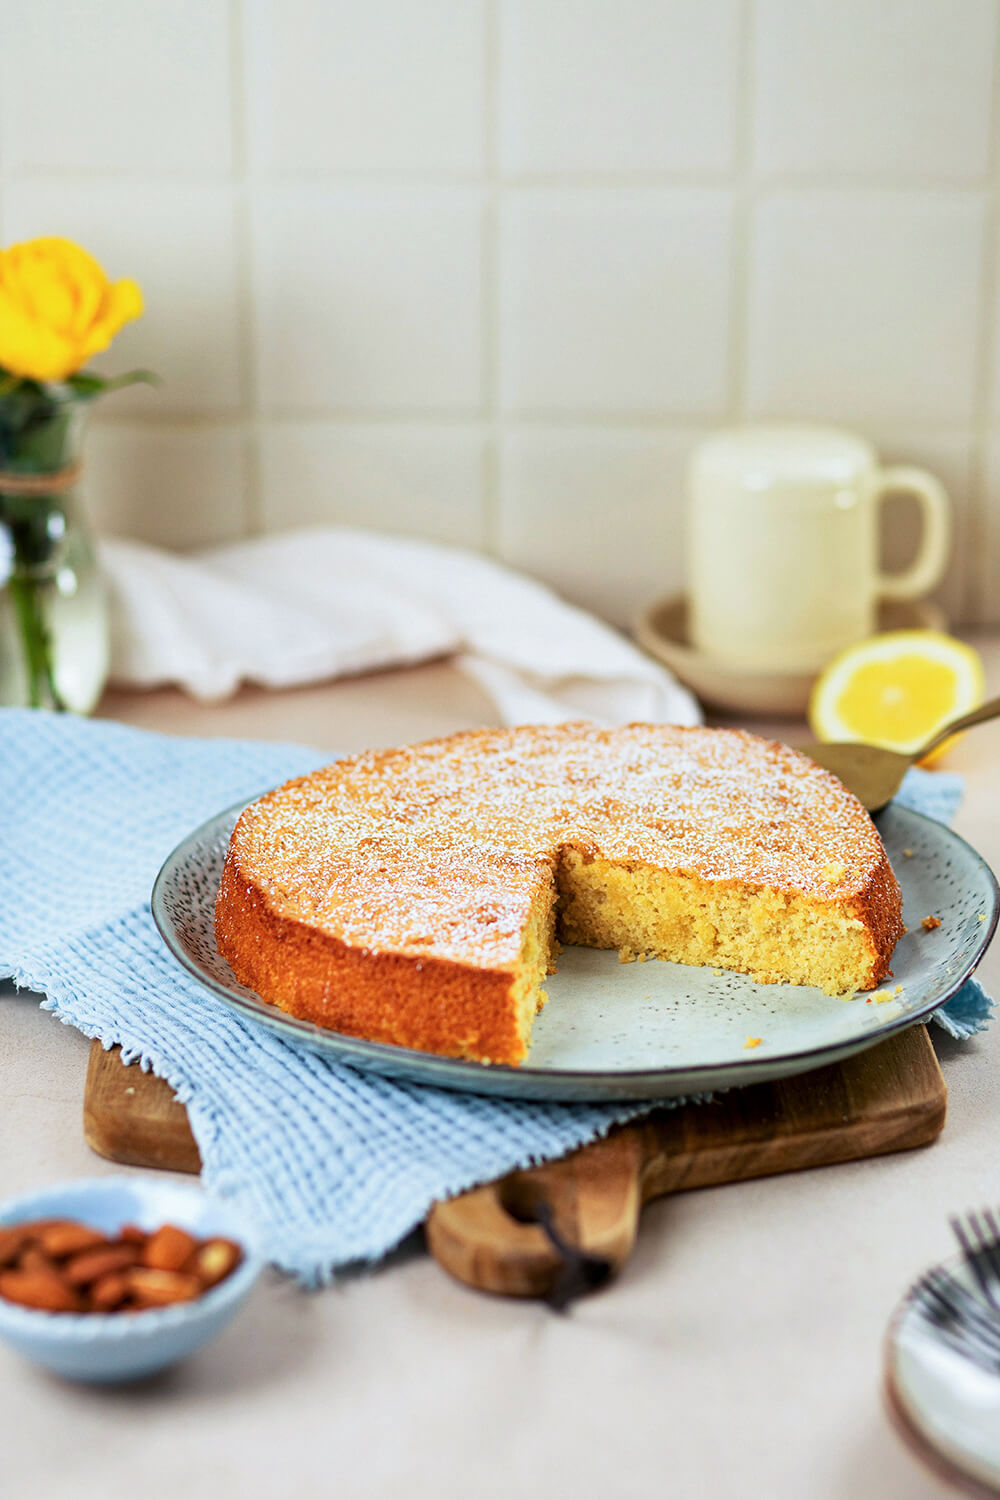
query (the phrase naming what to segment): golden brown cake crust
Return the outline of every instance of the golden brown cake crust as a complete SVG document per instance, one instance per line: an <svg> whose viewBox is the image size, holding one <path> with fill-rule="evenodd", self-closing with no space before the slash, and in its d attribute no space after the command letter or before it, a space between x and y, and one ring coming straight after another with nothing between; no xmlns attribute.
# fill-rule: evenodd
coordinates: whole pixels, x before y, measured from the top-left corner
<svg viewBox="0 0 1000 1500"><path fill-rule="evenodd" d="M294 1015L342 1032L435 1052L516 1063L525 1051L509 999L528 918L552 886L560 851L679 873L717 888L777 890L856 919L864 928L871 962L858 987L873 988L885 975L902 926L900 891L876 829L858 801L829 773L784 745L741 732L638 724L605 731L587 723L476 731L401 749L365 753L290 782L245 809L232 836L216 907L217 945L241 981Z"/></svg>

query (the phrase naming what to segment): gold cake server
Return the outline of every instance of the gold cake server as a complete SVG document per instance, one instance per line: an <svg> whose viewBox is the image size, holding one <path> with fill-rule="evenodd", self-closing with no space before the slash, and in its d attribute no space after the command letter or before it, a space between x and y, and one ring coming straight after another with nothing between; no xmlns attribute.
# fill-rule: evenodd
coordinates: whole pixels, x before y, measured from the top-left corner
<svg viewBox="0 0 1000 1500"><path fill-rule="evenodd" d="M945 724L924 745L912 752L902 753L863 743L840 742L826 743L816 742L797 747L818 764L833 772L859 800L868 811L873 813L883 809L896 793L907 769L915 762L921 760L954 734L1000 716L1000 697L994 697L970 712Z"/></svg>

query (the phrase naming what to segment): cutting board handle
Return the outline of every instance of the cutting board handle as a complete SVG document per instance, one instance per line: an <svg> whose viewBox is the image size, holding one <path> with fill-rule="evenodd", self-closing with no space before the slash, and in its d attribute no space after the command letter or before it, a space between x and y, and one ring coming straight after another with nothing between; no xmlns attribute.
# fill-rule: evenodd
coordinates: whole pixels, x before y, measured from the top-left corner
<svg viewBox="0 0 1000 1500"><path fill-rule="evenodd" d="M434 1205L425 1224L429 1248L442 1266L466 1285L506 1295L546 1298L559 1307L619 1271L635 1243L641 1208L646 1201L669 1193L909 1149L933 1142L945 1122L947 1091L925 1028L916 1025L857 1057L778 1082L735 1089L697 1106L660 1109L557 1161L526 1170Z"/></svg>
<svg viewBox="0 0 1000 1500"><path fill-rule="evenodd" d="M583 1290L595 1287L621 1268L635 1244L643 1198L641 1133L627 1127L559 1161L511 1175L435 1206L427 1224L428 1243L436 1259L456 1278L472 1286L505 1295L545 1298L561 1308Z"/></svg>

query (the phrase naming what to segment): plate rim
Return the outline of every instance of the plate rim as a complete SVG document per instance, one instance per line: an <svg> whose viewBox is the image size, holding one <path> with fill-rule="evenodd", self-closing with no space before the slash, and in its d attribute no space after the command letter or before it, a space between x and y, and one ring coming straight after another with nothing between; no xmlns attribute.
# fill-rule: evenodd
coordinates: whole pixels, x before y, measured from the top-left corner
<svg viewBox="0 0 1000 1500"><path fill-rule="evenodd" d="M175 937L172 925L163 919L164 887L183 851L203 837L217 823L243 810L266 793L258 793L218 811L193 829L168 853L154 880L150 898L152 919L170 954L191 978L232 1008L278 1034L367 1071L465 1092L525 1098L525 1084L535 1099L583 1099L580 1089L597 1089L592 1099L661 1099L774 1080L844 1060L924 1020L954 997L976 970L996 932L1000 918L1000 881L983 856L961 835L946 824L902 803L895 810L929 824L968 851L985 875L991 900L980 940L970 960L948 982L945 992L915 1011L891 1018L857 1037L799 1051L722 1063L700 1063L682 1067L603 1071L486 1064L352 1036L295 1017L263 999L241 996L198 968ZM710 1081L733 1068L740 1070L739 1085ZM446 1074L445 1078L414 1078L414 1059L422 1069ZM684 1088L665 1093L654 1086L659 1082L669 1085L685 1079ZM477 1088L474 1081L489 1077L490 1084ZM509 1079L509 1094L496 1083Z"/></svg>

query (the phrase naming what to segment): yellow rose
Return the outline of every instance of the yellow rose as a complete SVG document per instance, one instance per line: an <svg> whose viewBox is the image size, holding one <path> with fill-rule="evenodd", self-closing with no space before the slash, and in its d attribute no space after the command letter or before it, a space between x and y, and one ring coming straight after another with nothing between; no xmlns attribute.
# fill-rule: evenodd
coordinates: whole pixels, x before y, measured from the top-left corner
<svg viewBox="0 0 1000 1500"><path fill-rule="evenodd" d="M128 278L112 284L96 260L73 242L53 236L16 244L0 254L0 366L11 374L41 381L61 381L78 371L93 355L107 348L123 325L143 314L142 294L136 283Z"/></svg>

